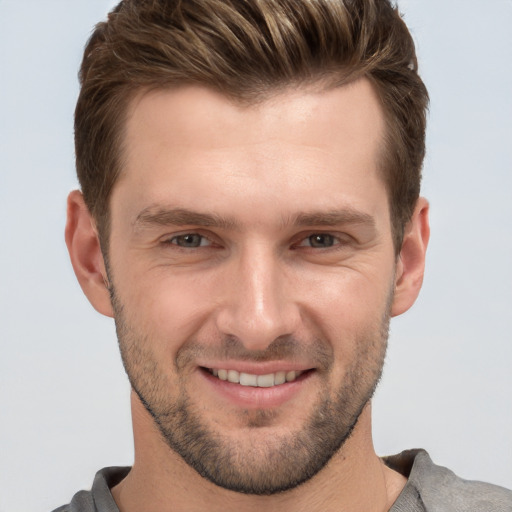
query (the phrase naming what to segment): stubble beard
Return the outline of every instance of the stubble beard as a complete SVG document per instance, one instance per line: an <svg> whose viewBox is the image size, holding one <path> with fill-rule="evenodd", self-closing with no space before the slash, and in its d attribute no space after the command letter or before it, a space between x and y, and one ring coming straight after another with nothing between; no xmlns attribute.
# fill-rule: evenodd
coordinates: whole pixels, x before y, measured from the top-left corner
<svg viewBox="0 0 512 512"><path fill-rule="evenodd" d="M343 382L334 393L327 388L317 399L317 404L301 430L280 437L270 436L256 443L250 439L251 429L255 432L272 423L273 411L252 411L247 421L247 440L233 439L213 429L202 420L201 413L188 395L186 385L186 363L200 348L199 344L184 345L175 362L179 377L179 386L170 386L163 364L158 362L151 350L151 340L136 331L126 320L121 303L111 287L112 304L114 309L117 334L124 366L133 389L157 426L165 443L203 477L216 485L229 490L252 495L271 495L292 489L307 481L323 469L349 438L362 412L374 393L381 376L386 352L389 326L391 296L379 322L354 339L356 353L353 362L347 370ZM259 357L265 359L293 351L297 342L288 338L275 340L268 348L268 355ZM330 344L316 339L311 345L320 352L319 359L331 361L324 369L327 376L332 362ZM234 346L241 352L240 343L226 338L223 349L229 353ZM178 393L172 393L172 389L179 389Z"/></svg>

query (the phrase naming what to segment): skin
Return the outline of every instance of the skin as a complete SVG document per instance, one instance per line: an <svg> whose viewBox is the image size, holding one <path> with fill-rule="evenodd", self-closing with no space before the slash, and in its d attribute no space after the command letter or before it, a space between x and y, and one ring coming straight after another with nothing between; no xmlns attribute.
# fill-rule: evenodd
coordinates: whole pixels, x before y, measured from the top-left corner
<svg viewBox="0 0 512 512"><path fill-rule="evenodd" d="M229 463L245 475L285 474L281 464L287 443L307 432L315 413L324 410L326 402L352 390L356 424L351 434L323 468L303 484L270 496L243 494L216 485L196 472L164 439L162 432L136 393L131 393L136 462L127 478L112 490L121 511L150 510L259 510L263 507L297 510L388 511L406 482L404 478L383 465L373 450L369 396L380 374L386 343L387 318L403 313L414 303L421 286L429 231L427 201L419 198L398 257L393 247L388 198L378 167L384 127L383 113L369 82L362 80L330 91L288 90L258 105L243 107L208 89L192 87L141 94L132 102L127 123L125 168L112 193L108 272L102 255L95 226L78 190L69 195L66 239L77 278L93 306L106 316L115 316L124 362L134 388L151 402L153 413L163 413L186 396L189 409L204 428L237 454ZM203 368L231 368L262 375L283 368L310 371L277 401L265 391L225 393ZM267 465L273 453L279 453L275 467ZM169 423L171 432L181 426Z"/></svg>

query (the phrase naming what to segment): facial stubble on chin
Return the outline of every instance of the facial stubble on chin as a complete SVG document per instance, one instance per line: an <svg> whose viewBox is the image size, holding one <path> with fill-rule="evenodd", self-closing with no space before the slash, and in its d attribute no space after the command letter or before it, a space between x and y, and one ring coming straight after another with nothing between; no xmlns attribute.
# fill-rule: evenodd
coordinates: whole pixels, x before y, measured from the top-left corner
<svg viewBox="0 0 512 512"><path fill-rule="evenodd" d="M187 394L186 384L188 364L202 350L199 343L184 344L177 353L175 365L179 379L179 386L170 386L164 370L151 351L151 339L138 332L127 322L122 304L111 285L110 290L115 317L116 329L124 366L133 389L157 426L165 443L203 477L220 487L245 494L270 495L292 489L307 481L323 469L349 438L363 410L373 395L381 376L386 352L389 325L391 296L378 325L372 326L355 340L356 355L352 364L346 371L344 381L334 393L327 389L318 397L317 404L301 430L282 437L270 436L265 441L252 442L250 435L273 423L274 412L262 410L239 413L246 416L247 440L234 440L215 431L202 420L200 411ZM258 353L258 360L292 356L295 350L301 350L299 342L288 337L276 339L263 354ZM325 378L333 368L332 347L324 340L315 340L306 348L319 363ZM239 341L227 336L217 354L247 354ZM180 389L171 395L170 389Z"/></svg>

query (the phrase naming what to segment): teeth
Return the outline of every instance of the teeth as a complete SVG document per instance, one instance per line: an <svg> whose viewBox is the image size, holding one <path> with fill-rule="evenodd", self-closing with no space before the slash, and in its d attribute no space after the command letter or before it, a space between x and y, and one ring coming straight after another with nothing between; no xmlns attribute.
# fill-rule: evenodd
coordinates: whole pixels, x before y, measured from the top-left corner
<svg viewBox="0 0 512 512"><path fill-rule="evenodd" d="M258 376L250 374L245 373L241 372L240 375L239 383L244 386L254 386L254 387L258 386Z"/></svg>
<svg viewBox="0 0 512 512"><path fill-rule="evenodd" d="M239 383L240 381L240 374L238 371L234 370L228 370L227 373L227 380L232 383Z"/></svg>
<svg viewBox="0 0 512 512"><path fill-rule="evenodd" d="M270 387L274 386L275 381L275 377L274 374L269 374L265 375L261 375L257 377L257 383L258 387Z"/></svg>
<svg viewBox="0 0 512 512"><path fill-rule="evenodd" d="M302 371L288 371L290 372L279 371L275 373L263 375L257 375L240 372L235 370L215 369L211 369L210 373L221 380L242 385L242 386L263 387L271 387L283 384L286 382L292 382L302 374Z"/></svg>
<svg viewBox="0 0 512 512"><path fill-rule="evenodd" d="M275 386L276 385L284 384L286 381L286 372L282 371L280 371L275 373L274 382Z"/></svg>

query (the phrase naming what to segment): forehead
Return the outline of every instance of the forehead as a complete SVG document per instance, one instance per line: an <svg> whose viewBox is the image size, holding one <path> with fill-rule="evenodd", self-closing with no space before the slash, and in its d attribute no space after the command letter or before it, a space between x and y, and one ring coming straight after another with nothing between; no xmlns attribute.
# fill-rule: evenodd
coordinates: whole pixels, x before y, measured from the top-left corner
<svg viewBox="0 0 512 512"><path fill-rule="evenodd" d="M131 103L127 118L123 170L119 181L114 189L113 200L118 189L132 190L123 200L136 204L134 210L162 204L188 208L191 202L201 202L206 207L223 209L225 214L238 207L236 199L242 197L263 207L265 201L283 206L281 216L296 215L297 211L284 211L286 206L296 210L301 205L312 210L320 197L326 208L336 209L340 202L354 201L375 189L384 189L379 167L381 148L383 144L384 119L378 98L369 82L364 79L341 87L322 91L298 88L282 91L256 104L241 105L214 91L200 87L182 87L170 90L156 90L140 94Z"/></svg>
<svg viewBox="0 0 512 512"><path fill-rule="evenodd" d="M176 144L193 144L213 147L225 144L227 133L233 144L248 142L254 144L270 137L283 138L287 135L297 143L315 144L331 148L336 145L341 149L340 140L358 142L362 136L368 138L368 144L361 146L361 150L381 141L383 134L383 115L379 100L370 82L364 78L339 87L323 87L320 83L302 87L288 87L266 95L252 103L229 98L209 88L197 86L180 86L173 88L142 91L132 99L129 105L125 132L128 150L135 138L139 140L142 130L150 136L167 133L171 135L171 124L174 129L172 135Z"/></svg>

